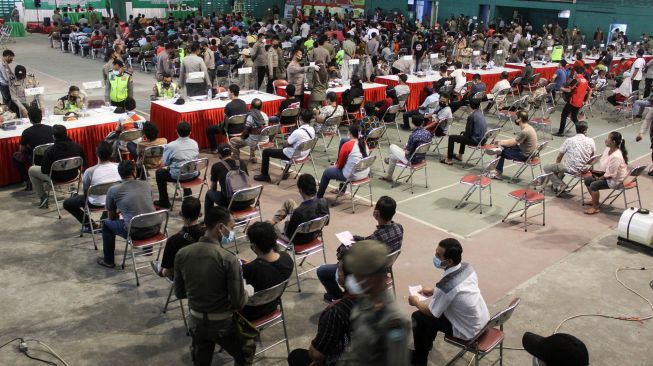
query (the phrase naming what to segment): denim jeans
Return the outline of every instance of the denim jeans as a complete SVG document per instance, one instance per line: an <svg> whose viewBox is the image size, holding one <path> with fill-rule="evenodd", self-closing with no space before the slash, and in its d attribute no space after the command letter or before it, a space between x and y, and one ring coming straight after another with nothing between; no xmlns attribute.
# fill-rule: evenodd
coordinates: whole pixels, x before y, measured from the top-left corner
<svg viewBox="0 0 653 366"><path fill-rule="evenodd" d="M317 276L321 283L325 289L328 297L329 297L333 300L337 300L343 297L343 292L337 282L335 277L337 270L337 264L326 264L318 267L317 272Z"/></svg>
<svg viewBox="0 0 653 366"><path fill-rule="evenodd" d="M342 170L335 167L330 167L325 169L323 173L320 181L318 190L317 194L317 198L322 198L326 190L331 179L335 179L344 183L347 179L343 174Z"/></svg>
<svg viewBox="0 0 653 366"><path fill-rule="evenodd" d="M513 146L504 148L500 156L500 160L497 165L496 170L501 173L503 172L503 168L505 159L515 160L520 161L525 161L529 158L521 152L519 146Z"/></svg>
<svg viewBox="0 0 653 366"><path fill-rule="evenodd" d="M126 224L123 219L117 220L104 220L102 231L104 260L106 264L114 264L115 262L114 253L115 255L115 237L118 236L125 238L127 237L127 228Z"/></svg>

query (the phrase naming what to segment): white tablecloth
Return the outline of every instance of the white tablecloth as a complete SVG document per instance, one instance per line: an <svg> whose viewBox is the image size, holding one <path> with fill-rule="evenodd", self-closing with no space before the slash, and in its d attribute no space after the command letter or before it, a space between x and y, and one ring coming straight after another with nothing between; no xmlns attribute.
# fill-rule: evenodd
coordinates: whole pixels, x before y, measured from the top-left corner
<svg viewBox="0 0 653 366"><path fill-rule="evenodd" d="M206 100L194 100L190 98L187 98L185 104L179 105L173 104L170 100L156 101L152 101L152 104L156 104L179 113L187 113L196 111L214 109L223 108L231 101L228 99L223 100L219 99L214 99L210 101ZM261 99L263 102L286 99L277 95L260 92L248 91L245 92L241 91L239 97L248 104L251 104L251 101L256 98Z"/></svg>
<svg viewBox="0 0 653 366"><path fill-rule="evenodd" d="M116 122L122 117L127 116L124 114L117 114L112 112L116 107L101 108L88 110L88 117L80 117L79 120L63 122L63 115L52 115L46 118L42 123L51 125L60 124L64 125L68 129L78 128L95 125ZM28 119L24 119L22 124L17 126L15 130L0 130L0 139L21 136L23 131L27 128L31 126Z"/></svg>

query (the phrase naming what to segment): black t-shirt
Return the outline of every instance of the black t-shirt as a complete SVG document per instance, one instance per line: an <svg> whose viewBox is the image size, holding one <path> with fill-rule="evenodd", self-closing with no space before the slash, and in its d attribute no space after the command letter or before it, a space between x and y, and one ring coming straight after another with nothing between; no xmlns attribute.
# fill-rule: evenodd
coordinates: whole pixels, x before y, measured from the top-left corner
<svg viewBox="0 0 653 366"><path fill-rule="evenodd" d="M301 102L298 99L293 96L291 97L286 99L282 101L279 110L279 116L281 115L281 111L287 109L290 105ZM280 118L280 123L283 124L292 124L296 123L297 119L297 117L282 117L284 118Z"/></svg>
<svg viewBox="0 0 653 366"><path fill-rule="evenodd" d="M51 126L38 123L31 126L24 130L21 136L20 145L28 146L30 153L34 147L45 144L54 142L52 128ZM41 165L41 157L33 164L36 165Z"/></svg>
<svg viewBox="0 0 653 366"><path fill-rule="evenodd" d="M167 241L164 251L161 263L161 268L172 269L174 266L174 260L176 255L179 250L186 246L196 242L205 234L205 227L198 224L190 227L184 227L176 234L170 237Z"/></svg>
<svg viewBox="0 0 653 366"><path fill-rule="evenodd" d="M242 265L244 279L249 285L253 286L256 292L270 288L288 279L292 273L294 268L293 261L287 252L279 252L280 257L274 262L268 262L259 258ZM256 319L273 312L277 305L277 300L261 306L245 306L242 312L243 316L250 320Z"/></svg>
<svg viewBox="0 0 653 366"><path fill-rule="evenodd" d="M236 169L236 163L234 159L228 158L228 159L219 161L213 164L211 171L211 182L216 182L219 184L221 195L221 202L218 202L219 206L228 207L231 198L222 193L226 191L226 176L229 170L224 165L221 161L225 162L232 169ZM253 202L248 201L246 202L238 202L232 207L232 211L237 211L242 210L251 205ZM240 159L240 170L241 170L248 174L247 165L246 161Z"/></svg>
<svg viewBox="0 0 653 366"><path fill-rule="evenodd" d="M225 115L225 121L229 117L236 115L248 114L247 104L242 100L237 98L229 102L225 107L224 113ZM244 124L236 126L236 128L230 127L228 133L233 134L241 133L244 129Z"/></svg>

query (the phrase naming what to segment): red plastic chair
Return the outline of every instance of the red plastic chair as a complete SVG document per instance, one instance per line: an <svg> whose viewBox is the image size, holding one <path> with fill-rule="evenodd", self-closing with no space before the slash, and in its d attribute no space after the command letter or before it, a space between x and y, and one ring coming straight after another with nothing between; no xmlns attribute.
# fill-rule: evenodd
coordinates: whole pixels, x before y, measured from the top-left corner
<svg viewBox="0 0 653 366"><path fill-rule="evenodd" d="M526 189L519 189L509 192L508 196L516 200L516 202L502 220L503 223L511 214L523 211L520 216L524 216L524 231L527 232L528 222L528 209L537 205L542 204L542 225L545 226L545 189L550 179L551 173L547 173L537 177L532 181L530 183ZM522 207L515 209L519 204L523 204L523 209Z"/></svg>

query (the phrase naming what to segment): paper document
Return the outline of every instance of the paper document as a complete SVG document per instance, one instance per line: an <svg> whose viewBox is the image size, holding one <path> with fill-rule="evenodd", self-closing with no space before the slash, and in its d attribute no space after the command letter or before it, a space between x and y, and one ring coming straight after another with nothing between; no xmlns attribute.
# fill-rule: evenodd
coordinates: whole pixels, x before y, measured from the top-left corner
<svg viewBox="0 0 653 366"><path fill-rule="evenodd" d="M348 231L343 231L345 232L337 233L336 236L341 243L347 246L348 246L352 245L355 241L353 239L353 235Z"/></svg>
<svg viewBox="0 0 653 366"><path fill-rule="evenodd" d="M422 290L422 286L421 285L418 285L414 286L409 286L409 292L411 296L417 296L420 302L425 300L429 298L427 297L422 295L420 292Z"/></svg>

